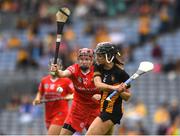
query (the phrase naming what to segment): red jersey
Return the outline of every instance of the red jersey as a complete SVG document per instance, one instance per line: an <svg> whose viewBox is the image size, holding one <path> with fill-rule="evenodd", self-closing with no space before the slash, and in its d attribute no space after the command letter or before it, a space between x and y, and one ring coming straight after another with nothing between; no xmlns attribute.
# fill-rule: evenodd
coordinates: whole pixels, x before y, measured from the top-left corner
<svg viewBox="0 0 180 136"><path fill-rule="evenodd" d="M75 65L72 65L67 68L71 73L72 74L71 79L74 85L75 90L74 94L74 98L73 102L81 104L86 106L86 110L88 108L92 109L93 108L97 108L99 107L99 103L94 101L92 98L93 95L96 94L101 94L95 86L93 82L94 66L91 66L90 70L91 71L85 74L82 73L80 68L78 64L73 64Z"/></svg>
<svg viewBox="0 0 180 136"><path fill-rule="evenodd" d="M71 80L67 78L58 78L54 80L52 79L50 75L46 76L42 79L40 84L39 86L39 90L43 95L45 99L50 99L64 97L68 94L74 92L74 89L73 84ZM51 119L58 114L62 113L60 112L67 113L68 111L68 101L66 100L58 100L60 101L49 102L45 103L45 109L46 121Z"/></svg>

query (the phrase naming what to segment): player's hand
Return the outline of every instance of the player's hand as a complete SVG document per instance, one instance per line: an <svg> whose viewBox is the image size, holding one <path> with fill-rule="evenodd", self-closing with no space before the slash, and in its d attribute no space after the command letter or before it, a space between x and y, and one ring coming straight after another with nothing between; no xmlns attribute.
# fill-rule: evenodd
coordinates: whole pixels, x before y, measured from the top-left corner
<svg viewBox="0 0 180 136"><path fill-rule="evenodd" d="M100 100L101 98L101 94L95 94L91 97L96 100Z"/></svg>
<svg viewBox="0 0 180 136"><path fill-rule="evenodd" d="M121 93L125 91L126 89L126 84L122 83L118 86L120 87L116 90L120 93Z"/></svg>
<svg viewBox="0 0 180 136"><path fill-rule="evenodd" d="M41 103L40 99L35 98L32 103L34 106L40 104Z"/></svg>
<svg viewBox="0 0 180 136"><path fill-rule="evenodd" d="M112 91L117 90L120 88L120 84L116 85L112 85L111 87L111 90L114 90Z"/></svg>

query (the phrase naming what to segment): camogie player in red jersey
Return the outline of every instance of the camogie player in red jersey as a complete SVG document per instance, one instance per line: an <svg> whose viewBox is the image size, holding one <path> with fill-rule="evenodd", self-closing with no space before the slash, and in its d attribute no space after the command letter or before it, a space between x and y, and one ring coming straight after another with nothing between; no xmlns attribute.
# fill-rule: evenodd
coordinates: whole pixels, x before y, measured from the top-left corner
<svg viewBox="0 0 180 136"><path fill-rule="evenodd" d="M94 59L94 53L92 49L84 48L83 48L79 50L78 57L78 63L72 65L68 67L65 71L59 70L57 70L55 64L53 69L54 69L59 77L70 77L74 85L75 90L74 94L74 98L72 102L72 105L64 124L62 129L60 135L71 135L76 132L77 132L81 133L83 129L88 129L90 125L97 116L99 115L100 111L100 102L97 100L99 96L100 98L100 93L95 86L93 81L94 69L93 63Z"/></svg>
<svg viewBox="0 0 180 136"><path fill-rule="evenodd" d="M43 97L44 97L45 100L50 101L45 103L45 119L46 127L48 131L48 135L59 135L63 124L66 117L68 113L68 100L67 100L69 97L74 91L74 89L72 81L68 78L60 78L53 74L53 72L50 72L50 74L42 78L42 79L39 85L38 91L36 97L33 102L33 106L34 105L40 104ZM59 69L61 65L60 61L58 60L57 68ZM53 61L51 59L50 64L50 69L51 71L51 66ZM61 99L59 98L65 98L62 100L58 100L56 99ZM53 99L57 101L52 101Z"/></svg>

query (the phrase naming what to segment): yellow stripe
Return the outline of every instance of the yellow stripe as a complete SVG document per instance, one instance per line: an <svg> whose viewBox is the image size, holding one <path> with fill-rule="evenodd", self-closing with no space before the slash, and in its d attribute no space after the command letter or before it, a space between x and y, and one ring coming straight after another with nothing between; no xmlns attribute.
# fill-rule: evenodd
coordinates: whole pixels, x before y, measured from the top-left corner
<svg viewBox="0 0 180 136"><path fill-rule="evenodd" d="M114 112L113 111L114 104L116 100L119 96L118 92L116 95L111 98L111 101L108 101L108 105L106 109L106 112L110 113Z"/></svg>
<svg viewBox="0 0 180 136"><path fill-rule="evenodd" d="M101 73L99 72L94 72L94 76L93 74L94 78L96 76L101 76Z"/></svg>
<svg viewBox="0 0 180 136"><path fill-rule="evenodd" d="M103 110L103 106L104 102L108 95L108 92L107 91L103 91L103 93L101 101L101 112Z"/></svg>

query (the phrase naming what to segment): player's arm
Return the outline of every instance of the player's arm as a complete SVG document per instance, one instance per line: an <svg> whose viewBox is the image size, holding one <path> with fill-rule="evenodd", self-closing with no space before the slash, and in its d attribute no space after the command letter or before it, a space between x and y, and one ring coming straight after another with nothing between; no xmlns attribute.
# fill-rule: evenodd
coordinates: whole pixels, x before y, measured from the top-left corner
<svg viewBox="0 0 180 136"><path fill-rule="evenodd" d="M70 77L72 74L68 69L64 70L59 70L57 66L57 64L52 64L51 67L51 72L55 72L57 76L62 77Z"/></svg>
<svg viewBox="0 0 180 136"><path fill-rule="evenodd" d="M71 72L68 70L63 70L65 71L61 70L58 70L57 73L58 76L61 77L70 77L71 76Z"/></svg>
<svg viewBox="0 0 180 136"><path fill-rule="evenodd" d="M100 76L95 76L94 79L94 83L96 87L102 91L107 91L118 90L120 92L124 91L123 90L123 88L120 88L120 85L117 85L113 86L115 85L110 85L102 82L102 80Z"/></svg>
<svg viewBox="0 0 180 136"><path fill-rule="evenodd" d="M34 99L32 104L35 105L37 105L41 103L42 94L41 91L38 91L36 95L35 99Z"/></svg>

